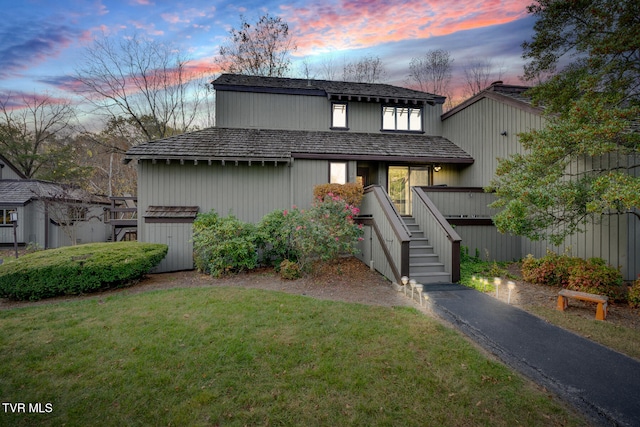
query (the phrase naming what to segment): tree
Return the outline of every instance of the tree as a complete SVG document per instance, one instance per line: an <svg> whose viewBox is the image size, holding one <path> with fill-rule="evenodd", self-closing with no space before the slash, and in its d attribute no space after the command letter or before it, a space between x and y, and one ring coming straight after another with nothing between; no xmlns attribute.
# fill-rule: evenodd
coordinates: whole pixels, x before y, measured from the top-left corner
<svg viewBox="0 0 640 427"><path fill-rule="evenodd" d="M291 64L290 55L296 48L293 38L289 31L288 24L279 17L272 17L267 13L259 18L254 25L249 24L244 16L240 17L241 21L240 29L231 28L227 44L220 47L219 52L221 57L219 63L224 72L240 74L275 77L285 76L289 70Z"/></svg>
<svg viewBox="0 0 640 427"><path fill-rule="evenodd" d="M464 90L464 94L467 98L473 96L485 89L493 82L501 79L503 71L501 67L496 67L490 59L484 58L472 58L467 61L463 67L464 79L465 79Z"/></svg>
<svg viewBox="0 0 640 427"><path fill-rule="evenodd" d="M200 108L208 104L211 91L207 89L208 73L199 71L192 67L175 47L134 35L117 40L106 36L95 40L92 45L84 49L84 59L76 68L76 79L86 100L95 107L97 112L112 120L123 118L135 124L147 141L162 138L191 130L199 119L198 113Z"/></svg>
<svg viewBox="0 0 640 427"><path fill-rule="evenodd" d="M495 190L498 198L494 206L503 209L494 219L498 228L535 239L549 238L552 243L559 244L568 236L583 230L585 224L599 220L605 215L632 214L639 218L640 196L640 133L637 125L640 115L640 4L636 0L542 0L530 5L527 10L537 18L533 40L523 44L524 58L530 60L525 69L525 79L534 80L544 73L557 72L552 77L530 91L534 101L545 107L547 123L545 128L523 134L520 138L526 153L501 160L490 189ZM562 62L569 60L568 65L562 67Z"/></svg>
<svg viewBox="0 0 640 427"><path fill-rule="evenodd" d="M411 59L409 67L409 74L408 78L410 83L416 85L420 91L428 92L433 94L446 95L449 91L449 86L452 75L452 66L454 61L451 57L450 52L442 49L428 50L423 57L415 57Z"/></svg>
<svg viewBox="0 0 640 427"><path fill-rule="evenodd" d="M4 99L0 99L0 146L4 155L28 178L35 178L53 180L60 182L74 182L86 174L87 170L77 166L74 148L70 143L69 137L74 129L75 112L68 100L60 98L55 98L47 94L42 95L22 96L19 100L8 93Z"/></svg>
<svg viewBox="0 0 640 427"><path fill-rule="evenodd" d="M383 80L386 76L386 71L383 63L380 57L367 56L353 62L345 62L343 69L343 80L348 81L362 83L377 83Z"/></svg>

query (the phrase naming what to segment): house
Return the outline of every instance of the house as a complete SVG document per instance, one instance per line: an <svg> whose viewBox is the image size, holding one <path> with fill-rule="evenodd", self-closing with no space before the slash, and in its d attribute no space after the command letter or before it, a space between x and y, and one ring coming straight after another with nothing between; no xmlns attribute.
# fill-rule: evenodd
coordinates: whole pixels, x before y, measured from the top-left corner
<svg viewBox="0 0 640 427"><path fill-rule="evenodd" d="M125 160L138 162L138 240L169 244L169 252L156 271L193 269L192 223L198 213L214 210L223 215L231 213L243 221L256 222L273 210L311 204L314 185L331 182L361 182L366 188L360 218L366 231L359 258L397 283L406 275L422 283L458 280L461 244L497 260L520 258L536 246L520 237L498 234L491 220L492 211L487 206L494 196L483 192L497 164L497 159L520 149L516 134L544 125L541 113L521 96L524 88L499 83L443 115L441 96L389 85L222 74L212 83L216 91L216 127L138 145L129 150Z"/></svg>
<svg viewBox="0 0 640 427"><path fill-rule="evenodd" d="M425 237L417 241L420 232L411 233L401 216L412 214L412 186L427 186L448 183L436 171L449 167L453 170L464 169L474 162L470 155L442 135L441 115L444 98L436 95L388 85L234 75L224 74L213 82L216 93L216 127L139 145L128 150L127 159L138 162L138 199L139 213L138 236L141 241L169 243L169 252L158 271L193 269L191 234L191 224L197 213L214 209L222 215L232 213L243 221L256 222L272 210L311 205L314 185L331 182L343 183L359 181L371 188L362 204L390 215L383 219L366 208L362 212L370 217L365 227L385 248L373 244L363 248L363 257L395 280L409 273L408 250L411 234L415 245L426 253L422 259L414 257L415 269L432 270L433 280L450 280L451 274L430 248Z"/></svg>
<svg viewBox="0 0 640 427"><path fill-rule="evenodd" d="M16 211L18 218L16 232L16 238L19 245L35 244L43 248L54 248L71 245L73 240L77 243L83 243L107 241L111 228L105 221L105 209L110 203L106 199L88 195L79 189L45 181L28 179L7 159L0 154L0 246L9 246L14 244L13 224L10 219L10 213Z"/></svg>

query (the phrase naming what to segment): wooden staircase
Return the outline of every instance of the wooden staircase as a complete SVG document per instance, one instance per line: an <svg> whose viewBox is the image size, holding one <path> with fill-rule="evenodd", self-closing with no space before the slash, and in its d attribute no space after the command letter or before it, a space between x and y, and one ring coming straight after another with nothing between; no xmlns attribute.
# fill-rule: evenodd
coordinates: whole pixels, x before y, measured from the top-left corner
<svg viewBox="0 0 640 427"><path fill-rule="evenodd" d="M422 284L451 282L451 274L445 271L445 265L439 261L439 256L434 253L433 246L429 245L429 240L416 222L414 218L410 216L401 216L411 234L409 254L409 277Z"/></svg>

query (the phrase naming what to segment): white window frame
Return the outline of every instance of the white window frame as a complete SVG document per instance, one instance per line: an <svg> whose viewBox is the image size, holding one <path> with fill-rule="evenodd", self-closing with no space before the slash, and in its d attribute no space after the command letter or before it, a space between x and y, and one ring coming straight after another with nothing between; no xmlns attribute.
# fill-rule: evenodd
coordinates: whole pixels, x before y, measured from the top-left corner
<svg viewBox="0 0 640 427"><path fill-rule="evenodd" d="M348 129L348 104L343 102L333 102L331 105L331 129Z"/></svg>
<svg viewBox="0 0 640 427"><path fill-rule="evenodd" d="M329 183L344 184L348 182L348 162L344 161L329 161Z"/></svg>
<svg viewBox="0 0 640 427"><path fill-rule="evenodd" d="M423 122L422 118L423 114L423 107L417 107L417 108L405 106L383 105L382 108L382 131L389 131L414 132L423 132Z"/></svg>

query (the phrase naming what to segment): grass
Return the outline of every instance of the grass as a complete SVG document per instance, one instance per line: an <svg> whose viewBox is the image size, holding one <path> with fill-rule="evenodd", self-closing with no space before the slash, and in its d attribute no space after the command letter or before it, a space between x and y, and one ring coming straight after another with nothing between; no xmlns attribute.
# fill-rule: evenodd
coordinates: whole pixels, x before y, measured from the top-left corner
<svg viewBox="0 0 640 427"><path fill-rule="evenodd" d="M177 289L5 311L0 313L0 393L2 402L51 403L52 412L32 414L0 412L0 425L57 425L125 425L363 425L444 426L581 425L585 422L552 398L500 364L487 358L458 334L413 309L378 307L316 300L302 296L257 290L224 288Z"/></svg>

